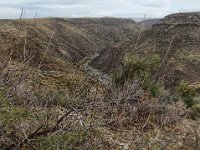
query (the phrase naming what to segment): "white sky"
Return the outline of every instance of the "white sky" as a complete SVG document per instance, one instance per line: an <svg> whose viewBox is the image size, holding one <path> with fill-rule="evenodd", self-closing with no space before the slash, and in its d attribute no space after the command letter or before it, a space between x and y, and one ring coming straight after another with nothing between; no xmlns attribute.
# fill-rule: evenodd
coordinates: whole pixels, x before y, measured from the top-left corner
<svg viewBox="0 0 200 150"><path fill-rule="evenodd" d="M29 18L34 17L36 11L40 17L103 17L108 16L113 17L136 18L142 18L146 14L150 18L158 18L163 17L168 14L176 12L193 11L200 11L200 0L0 0L0 18L19 18L21 12L21 8L25 8L26 12L24 17Z"/></svg>

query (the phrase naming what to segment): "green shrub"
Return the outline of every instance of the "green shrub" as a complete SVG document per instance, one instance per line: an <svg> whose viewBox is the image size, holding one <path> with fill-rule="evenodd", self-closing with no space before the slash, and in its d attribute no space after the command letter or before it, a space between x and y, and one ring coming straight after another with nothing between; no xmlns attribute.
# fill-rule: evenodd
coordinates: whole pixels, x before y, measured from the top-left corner
<svg viewBox="0 0 200 150"><path fill-rule="evenodd" d="M31 115L30 111L24 108L21 108L16 106L12 106L4 95L4 92L0 91L0 122L7 126L8 127L12 126L12 125L22 121L22 120L27 118Z"/></svg>
<svg viewBox="0 0 200 150"><path fill-rule="evenodd" d="M177 102L179 101L179 96L177 96L173 95L169 97L170 101Z"/></svg>
<svg viewBox="0 0 200 150"><path fill-rule="evenodd" d="M114 71L112 74L111 79L112 77L112 85L116 86L123 85L125 81L124 80L123 75L122 77L122 72L120 71Z"/></svg>
<svg viewBox="0 0 200 150"><path fill-rule="evenodd" d="M191 107L197 103L195 99L196 95L197 97L197 91L196 93L195 89L189 87L189 83L186 81L182 80L179 84L178 88L177 86L177 91L178 97L179 95L187 107Z"/></svg>
<svg viewBox="0 0 200 150"><path fill-rule="evenodd" d="M124 59L123 64L121 69L116 71L112 74L112 82L114 86L123 86L126 81L138 79L142 81L142 82L145 86L149 87L150 84L152 84L152 91L154 95L157 90L156 84L152 83L151 82L149 79L150 72L159 64L160 60L159 56L157 55L152 55L145 57L142 58L138 56L132 55L126 55Z"/></svg>
<svg viewBox="0 0 200 150"><path fill-rule="evenodd" d="M6 106L10 105L9 104L7 98L5 96L3 91L1 89L0 92L0 108Z"/></svg>
<svg viewBox="0 0 200 150"><path fill-rule="evenodd" d="M59 133L55 134L52 136L47 137L43 138L40 144L39 145L38 149L45 150L61 150L74 149L80 145L84 140L84 138L86 138L85 132L79 129L66 133Z"/></svg>
<svg viewBox="0 0 200 150"><path fill-rule="evenodd" d="M12 126L14 124L18 123L27 118L31 116L31 114L29 110L22 108L20 108L12 106L13 107L9 106L7 106L0 109L0 122L7 126L8 127Z"/></svg>
<svg viewBox="0 0 200 150"><path fill-rule="evenodd" d="M123 82L134 79L139 79L144 82L148 79L149 75L149 72L156 67L159 63L160 59L158 55L152 55L147 57L141 58L139 56L131 55L127 56L127 54L124 59L122 68L119 70L114 72L112 76L112 83L117 86L122 85L125 83Z"/></svg>
<svg viewBox="0 0 200 150"><path fill-rule="evenodd" d="M200 104L196 104L192 106L191 109L191 113L190 114L191 118L195 120L196 119L200 117Z"/></svg>
<svg viewBox="0 0 200 150"><path fill-rule="evenodd" d="M151 96L152 96L156 97L160 95L160 86L156 83L152 82L154 83L150 83L149 88Z"/></svg>

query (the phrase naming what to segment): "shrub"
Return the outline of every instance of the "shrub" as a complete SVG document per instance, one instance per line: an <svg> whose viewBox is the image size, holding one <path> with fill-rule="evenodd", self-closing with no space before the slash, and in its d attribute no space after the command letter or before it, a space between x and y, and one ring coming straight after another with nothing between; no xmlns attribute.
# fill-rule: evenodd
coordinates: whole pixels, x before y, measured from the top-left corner
<svg viewBox="0 0 200 150"><path fill-rule="evenodd" d="M112 84L116 87L122 86L122 88L126 81L131 82L131 80L140 80L142 83L144 88L149 90L151 92L151 96L155 96L154 97L158 96L160 92L160 88L159 85L151 80L150 79L150 75L151 71L157 67L159 63L160 59L158 55L152 55L145 57L142 58L138 56L132 55L126 55L124 59L123 65L121 69L113 72L112 77Z"/></svg>
<svg viewBox="0 0 200 150"><path fill-rule="evenodd" d="M191 111L191 115L192 119L194 119L199 118L200 114L200 104L196 104L192 106Z"/></svg>
<svg viewBox="0 0 200 150"><path fill-rule="evenodd" d="M84 131L78 129L68 133L58 133L48 137L44 138L43 139L40 144L39 147L39 149L44 150L53 150L58 149L56 150L61 150L66 149L64 150L71 149L75 149L73 148L78 147L81 142L83 142L84 138L86 138Z"/></svg>
<svg viewBox="0 0 200 150"><path fill-rule="evenodd" d="M160 87L156 82L155 84L154 82L150 84L149 88L151 96L152 96L156 97L160 95Z"/></svg>
<svg viewBox="0 0 200 150"><path fill-rule="evenodd" d="M24 119L28 118L30 116L30 112L26 109L15 107L5 107L1 109L0 112L0 116L1 122L3 122L5 124L9 126L11 126L16 123L22 121Z"/></svg>
<svg viewBox="0 0 200 150"><path fill-rule="evenodd" d="M179 97L180 95L180 97L183 101L187 107L191 107L196 104L195 96L197 96L197 91L196 93L195 89L189 87L189 83L186 81L182 80L179 84L179 86L177 88L177 93Z"/></svg>
<svg viewBox="0 0 200 150"><path fill-rule="evenodd" d="M169 102L169 96L160 96L156 98L151 96L151 91L145 90L144 90L143 86L140 81L135 80L131 83L126 82L124 85L123 90L120 88L115 88L110 94L105 101L107 101L108 102L103 110L106 114L104 115L106 119L108 119L107 123L108 121L109 126L120 127L126 127L137 126L142 127L145 123L147 127L151 128L152 123L156 126L163 126L173 124L179 121L181 116L181 115L185 113L185 109L184 105L179 105L179 103ZM148 122L150 124L147 124L147 120Z"/></svg>

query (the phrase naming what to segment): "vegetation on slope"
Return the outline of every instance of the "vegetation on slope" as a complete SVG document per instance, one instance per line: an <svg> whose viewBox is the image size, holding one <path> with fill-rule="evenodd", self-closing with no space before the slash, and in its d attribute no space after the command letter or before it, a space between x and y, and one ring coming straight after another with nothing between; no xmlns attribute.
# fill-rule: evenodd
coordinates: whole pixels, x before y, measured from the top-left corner
<svg viewBox="0 0 200 150"><path fill-rule="evenodd" d="M124 55L128 52L136 55L145 56L151 54L157 54L161 59L162 64L155 73L158 81L168 89L174 89L179 83L182 80L188 81L191 84L193 84L200 81L199 60L199 48L200 38L199 13L182 13L180 14L173 14L166 17L162 19L159 23L155 24L151 30L144 31L140 34L138 33L134 35L132 39L126 40L120 44L113 46L115 47L108 48L101 52L99 56L91 63L94 67L103 71L104 72L111 73L115 69L121 66L123 59Z"/></svg>
<svg viewBox="0 0 200 150"><path fill-rule="evenodd" d="M71 25L83 23L85 27L91 24L83 19L68 20L67 22L73 22L66 25L64 19L52 19L49 24L49 20L40 20L40 24L28 21L22 21L15 28L21 29L12 31L13 21L3 21L11 25L5 26L0 37L9 36L2 40L0 68L0 149L42 149L46 150L53 149L137 149L145 150L164 149L193 149L195 150L200 148L200 130L199 123L200 110L198 98L200 92L197 84L192 85L182 81L173 89L178 89L172 94L167 90L165 90L159 80L153 74L161 68L166 71L165 66L168 61L169 53L163 55L157 52L144 56L144 52L133 54L129 50L125 50L116 54L116 62L121 62L114 67L120 66L115 72L112 77L113 84L103 84L79 69L73 64L86 55L92 55L95 50L81 49L82 45L76 42L80 42L88 48L92 47L82 34L80 39L75 35L80 32L79 30L71 31ZM102 20L92 20L91 26L102 31L102 24L98 28L96 24L108 22L107 18ZM67 46L74 45L73 41L75 40L75 45L72 50L82 50L76 51L78 55L73 54L68 51ZM24 36L23 31L33 36L33 40L28 43L28 36ZM61 45L65 48L62 55L56 49ZM68 36L74 39L65 43L68 32L74 34ZM46 45L40 44L40 37L43 37L46 41ZM39 27L37 31L32 31L33 26ZM113 19L107 24L113 27ZM142 38L146 38L146 32L141 34ZM137 44L140 45L143 40L139 39ZM143 46L134 48L139 51ZM83 50L85 55L79 55ZM125 57L118 55L126 53ZM42 32L43 36L36 36ZM119 40L113 39L111 43ZM122 46L127 46L125 41ZM14 32L15 38L11 37ZM90 36L86 36L90 41ZM92 31L88 31L93 35Z"/></svg>
<svg viewBox="0 0 200 150"><path fill-rule="evenodd" d="M3 69L1 73L1 105L0 122L1 128L0 133L0 149L61 149L130 149L199 149L199 134L200 130L198 125L198 111L194 111L197 107L192 110L186 108L182 100L186 95L181 95L179 101L174 101L167 92L163 92L153 95L152 87L147 87L145 81L151 81L148 75L152 68L156 67L158 60L158 56L153 56L146 59L150 61L144 61L144 58L129 56L125 59L123 68L116 73L128 72L131 76L121 76L120 79L124 82L116 87L103 87L107 89L102 91L100 84L90 90L83 91L77 83L75 90L69 93L64 90L62 92L54 91L30 91L21 87L31 81L27 76L26 66L22 67L19 75L17 66L13 67L18 71L4 73ZM113 81L117 84L119 83L115 75ZM46 84L44 87L48 87Z"/></svg>

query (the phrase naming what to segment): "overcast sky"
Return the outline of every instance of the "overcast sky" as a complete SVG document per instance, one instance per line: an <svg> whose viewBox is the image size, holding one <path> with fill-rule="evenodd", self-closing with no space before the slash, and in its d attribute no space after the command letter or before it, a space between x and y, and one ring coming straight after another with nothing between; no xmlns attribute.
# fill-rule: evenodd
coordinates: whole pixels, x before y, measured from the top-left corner
<svg viewBox="0 0 200 150"><path fill-rule="evenodd" d="M146 14L148 18L158 18L163 17L168 14L176 12L191 11L200 11L200 0L0 0L0 19L7 18L19 18L21 9L23 7L26 11L24 18L30 18L34 17L36 11L39 17L106 17L104 16L110 17L114 17L137 18L142 18Z"/></svg>

